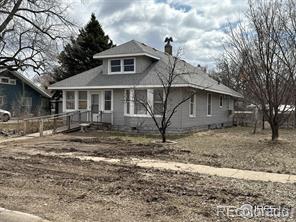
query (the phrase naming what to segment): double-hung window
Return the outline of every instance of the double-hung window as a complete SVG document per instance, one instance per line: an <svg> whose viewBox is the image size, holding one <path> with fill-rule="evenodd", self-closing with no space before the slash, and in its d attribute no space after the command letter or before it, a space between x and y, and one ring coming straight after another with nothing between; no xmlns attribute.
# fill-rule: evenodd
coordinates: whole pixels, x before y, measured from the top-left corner
<svg viewBox="0 0 296 222"><path fill-rule="evenodd" d="M208 93L210 94L207 94L207 115L210 116L212 115L212 94Z"/></svg>
<svg viewBox="0 0 296 222"><path fill-rule="evenodd" d="M29 113L31 113L32 109L32 97L23 97L23 104L24 112Z"/></svg>
<svg viewBox="0 0 296 222"><path fill-rule="evenodd" d="M147 109L146 111L145 105L147 105L147 90L135 90L134 93L134 97L135 105L134 114L144 114L146 115L147 113Z"/></svg>
<svg viewBox="0 0 296 222"><path fill-rule="evenodd" d="M107 111L111 111L112 107L112 91L105 91L104 94L104 110Z"/></svg>
<svg viewBox="0 0 296 222"><path fill-rule="evenodd" d="M195 117L196 115L196 97L197 96L193 95L190 97L189 104L189 116L191 117Z"/></svg>
<svg viewBox="0 0 296 222"><path fill-rule="evenodd" d="M110 72L113 73L120 73L121 71L121 60L119 59L115 59L117 60L111 60L110 63Z"/></svg>
<svg viewBox="0 0 296 222"><path fill-rule="evenodd" d="M162 115L163 113L163 89L154 89L153 94L153 111L155 115Z"/></svg>
<svg viewBox="0 0 296 222"><path fill-rule="evenodd" d="M135 63L134 59L125 59L123 60L124 66L124 72L134 72L135 69L134 64L135 66L134 61Z"/></svg>
<svg viewBox="0 0 296 222"><path fill-rule="evenodd" d="M219 105L221 109L223 106L223 95L220 95L219 100Z"/></svg>
<svg viewBox="0 0 296 222"><path fill-rule="evenodd" d="M130 95L130 90L126 90L125 93L125 112L126 114L130 114L130 106L131 100L130 102L130 97L131 93Z"/></svg>
<svg viewBox="0 0 296 222"><path fill-rule="evenodd" d="M109 60L109 73L112 74L118 74L131 73L135 73L135 58L125 58L123 59L113 59Z"/></svg>
<svg viewBox="0 0 296 222"><path fill-rule="evenodd" d="M78 94L78 109L82 110L86 110L87 108L87 91L79 91Z"/></svg>
<svg viewBox="0 0 296 222"><path fill-rule="evenodd" d="M75 92L73 91L68 91L64 92L66 93L66 109L69 110L74 110L75 108Z"/></svg>

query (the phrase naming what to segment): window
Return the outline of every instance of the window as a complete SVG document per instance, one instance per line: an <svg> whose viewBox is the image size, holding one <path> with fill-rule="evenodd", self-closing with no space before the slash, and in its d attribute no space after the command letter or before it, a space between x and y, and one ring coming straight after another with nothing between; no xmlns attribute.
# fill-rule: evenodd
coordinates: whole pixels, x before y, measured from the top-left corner
<svg viewBox="0 0 296 222"><path fill-rule="evenodd" d="M134 72L134 59L124 59L124 72Z"/></svg>
<svg viewBox="0 0 296 222"><path fill-rule="evenodd" d="M81 110L86 110L87 108L87 91L79 91L78 94L78 109Z"/></svg>
<svg viewBox="0 0 296 222"><path fill-rule="evenodd" d="M66 109L69 110L74 110L75 108L75 92L73 91L66 91Z"/></svg>
<svg viewBox="0 0 296 222"><path fill-rule="evenodd" d="M1 83L9 84L9 78L5 77L2 77L1 79Z"/></svg>
<svg viewBox="0 0 296 222"><path fill-rule="evenodd" d="M16 79L10 79L9 82L11 85L16 85Z"/></svg>
<svg viewBox="0 0 296 222"><path fill-rule="evenodd" d="M111 60L110 63L110 69L111 73L120 72L121 72L121 60L119 59L115 60Z"/></svg>
<svg viewBox="0 0 296 222"><path fill-rule="evenodd" d="M126 106L125 111L126 114L130 114L130 90L126 90L125 93L125 108Z"/></svg>
<svg viewBox="0 0 296 222"><path fill-rule="evenodd" d="M153 111L155 115L162 115L163 113L163 89L155 89L153 92Z"/></svg>
<svg viewBox="0 0 296 222"><path fill-rule="evenodd" d="M212 94L207 94L207 115L210 116L212 115Z"/></svg>
<svg viewBox="0 0 296 222"><path fill-rule="evenodd" d="M11 79L8 77L1 77L0 80L1 83L6 84L16 85L16 79Z"/></svg>
<svg viewBox="0 0 296 222"><path fill-rule="evenodd" d="M32 107L32 97L23 97L23 104L24 112L31 113Z"/></svg>
<svg viewBox="0 0 296 222"><path fill-rule="evenodd" d="M223 95L220 95L219 100L219 105L221 109L223 106Z"/></svg>
<svg viewBox="0 0 296 222"><path fill-rule="evenodd" d="M109 60L109 73L117 74L124 73L134 73L135 71L135 58L127 58L125 59L115 59Z"/></svg>
<svg viewBox="0 0 296 222"><path fill-rule="evenodd" d="M105 91L104 96L104 102L105 100L104 106L104 110L109 111L111 111L112 97L112 91Z"/></svg>
<svg viewBox="0 0 296 222"><path fill-rule="evenodd" d="M195 112L196 108L196 104L195 97L197 96L193 95L192 95L189 101L189 116L191 117L195 117L196 111Z"/></svg>
<svg viewBox="0 0 296 222"><path fill-rule="evenodd" d="M0 106L3 106L5 102L5 97L4 96L0 96Z"/></svg>
<svg viewBox="0 0 296 222"><path fill-rule="evenodd" d="M145 114L146 116L147 112L147 111L143 105L143 103L146 103L147 101L147 90L135 90L134 98L135 102L135 107L134 114Z"/></svg>

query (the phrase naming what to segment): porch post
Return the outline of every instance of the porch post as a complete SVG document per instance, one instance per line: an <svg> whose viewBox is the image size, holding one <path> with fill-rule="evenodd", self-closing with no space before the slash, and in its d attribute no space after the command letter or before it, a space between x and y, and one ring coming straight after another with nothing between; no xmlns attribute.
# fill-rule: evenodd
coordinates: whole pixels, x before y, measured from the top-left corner
<svg viewBox="0 0 296 222"><path fill-rule="evenodd" d="M77 89L75 92L74 90L75 100L75 110L78 110L79 108L78 103L79 105L79 95Z"/></svg>
<svg viewBox="0 0 296 222"><path fill-rule="evenodd" d="M62 103L62 111L63 113L66 112L66 92L67 91L63 90Z"/></svg>

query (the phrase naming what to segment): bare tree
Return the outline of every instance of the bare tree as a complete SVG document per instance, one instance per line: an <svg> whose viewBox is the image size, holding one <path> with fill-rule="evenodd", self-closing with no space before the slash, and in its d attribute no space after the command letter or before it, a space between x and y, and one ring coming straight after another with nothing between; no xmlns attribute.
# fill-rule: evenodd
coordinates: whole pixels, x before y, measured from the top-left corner
<svg viewBox="0 0 296 222"><path fill-rule="evenodd" d="M178 99L174 98L174 102L172 102L172 96L175 89L175 85L179 78L183 75L189 75L193 72L187 69L187 65L184 61L180 59L181 52L180 48L176 56L170 56L163 70L158 70L157 74L161 87L153 89L152 95L154 98L154 102L156 99L159 103L152 103L145 97L134 95L133 100L136 104L143 106L144 108L151 117L161 136L163 144L167 141L167 131L168 127L172 124L171 120L174 115L178 110L182 104L189 100L197 93L196 89L190 89L185 93Z"/></svg>
<svg viewBox="0 0 296 222"><path fill-rule="evenodd" d="M292 92L294 92L295 60L294 61L295 49L295 44L289 52L290 43L287 42L286 27L282 24L291 21L284 10L288 1L278 1L274 0L266 1L249 0L249 7L246 16L246 20L241 22L237 27L230 27L229 34L229 43L227 46L226 54L231 61L239 67L241 67L239 75L246 80L244 85L245 95L251 97L255 104L259 104L265 118L270 124L272 132L272 140L277 140L279 136L279 128L286 120L285 114L289 112L294 98ZM282 110L279 109L283 105Z"/></svg>
<svg viewBox="0 0 296 222"><path fill-rule="evenodd" d="M12 70L25 69L30 67L36 71L43 71L45 68L47 63L53 59L58 48L58 40L62 40L69 36L69 34L74 26L72 22L67 17L67 6L62 1L56 0L0 0L0 69L4 68L8 68Z"/></svg>

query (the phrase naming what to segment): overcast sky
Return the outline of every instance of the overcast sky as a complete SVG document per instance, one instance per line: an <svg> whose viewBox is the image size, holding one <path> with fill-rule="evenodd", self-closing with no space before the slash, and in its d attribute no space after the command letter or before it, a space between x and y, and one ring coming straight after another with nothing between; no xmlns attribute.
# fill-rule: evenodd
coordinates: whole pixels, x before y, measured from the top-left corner
<svg viewBox="0 0 296 222"><path fill-rule="evenodd" d="M133 39L143 42L153 47L163 50L165 36L172 36L174 39L174 49L181 47L183 48L183 56L186 60L194 65L200 64L213 67L217 57L222 50L222 45L224 41L224 30L226 25L230 22L235 22L242 16L242 12L246 7L247 0L72 0L70 14L78 25L83 26L89 21L91 13L94 12L102 26L104 30L117 45Z"/></svg>

